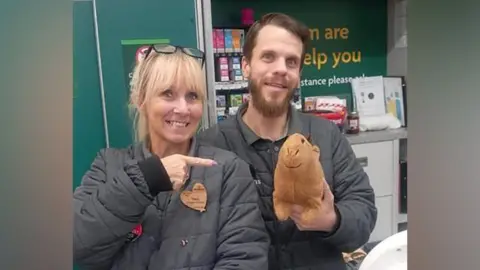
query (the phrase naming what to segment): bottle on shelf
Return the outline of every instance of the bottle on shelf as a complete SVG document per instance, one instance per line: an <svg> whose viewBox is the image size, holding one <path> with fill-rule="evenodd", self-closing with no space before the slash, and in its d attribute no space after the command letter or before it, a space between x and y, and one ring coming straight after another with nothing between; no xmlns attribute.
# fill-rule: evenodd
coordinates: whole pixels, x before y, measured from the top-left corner
<svg viewBox="0 0 480 270"><path fill-rule="evenodd" d="M358 134L360 131L360 123L359 114L355 111L353 111L349 113L347 117L347 126L346 133L349 134Z"/></svg>

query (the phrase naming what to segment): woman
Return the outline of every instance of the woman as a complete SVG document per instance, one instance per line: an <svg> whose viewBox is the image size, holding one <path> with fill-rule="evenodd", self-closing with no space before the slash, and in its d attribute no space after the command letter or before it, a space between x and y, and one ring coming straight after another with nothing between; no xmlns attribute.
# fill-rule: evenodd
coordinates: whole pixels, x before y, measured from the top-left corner
<svg viewBox="0 0 480 270"><path fill-rule="evenodd" d="M172 269L267 269L267 253L269 242L257 203L257 193L247 165L233 154L216 148L199 144L194 137L202 116L206 90L202 66L205 58L201 51L168 45L154 45L147 51L144 59L135 68L131 86L131 103L136 113L136 135L139 142L125 149L102 149L74 193L74 261L83 269L167 270Z"/></svg>

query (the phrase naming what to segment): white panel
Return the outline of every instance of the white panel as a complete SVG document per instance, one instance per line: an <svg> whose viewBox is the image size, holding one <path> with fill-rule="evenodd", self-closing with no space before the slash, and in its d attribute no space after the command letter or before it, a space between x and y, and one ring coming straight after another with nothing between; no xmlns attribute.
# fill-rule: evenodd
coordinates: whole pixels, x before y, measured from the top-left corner
<svg viewBox="0 0 480 270"><path fill-rule="evenodd" d="M393 205L393 196L387 196L383 197L376 197L376 204L378 213L376 225L370 237L369 242L381 241L394 234L396 230L394 230L392 207Z"/></svg>
<svg viewBox="0 0 480 270"><path fill-rule="evenodd" d="M363 144L353 145L352 147L357 157L357 159L364 163L364 170L368 175L376 196L393 195L395 178L393 174L394 170L393 141L386 141L384 142L380 142Z"/></svg>

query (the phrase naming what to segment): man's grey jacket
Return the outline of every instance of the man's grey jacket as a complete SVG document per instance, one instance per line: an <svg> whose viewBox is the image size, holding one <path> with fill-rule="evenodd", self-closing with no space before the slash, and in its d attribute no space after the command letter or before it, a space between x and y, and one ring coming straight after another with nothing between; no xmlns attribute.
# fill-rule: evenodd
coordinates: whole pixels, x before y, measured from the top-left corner
<svg viewBox="0 0 480 270"><path fill-rule="evenodd" d="M334 232L328 233L315 231L305 232L299 231L291 219L281 223L276 219L273 209L272 197L273 189L273 176L279 150L286 138L274 142L260 138L243 122L242 114L248 105L244 105L239 110L236 116L222 121L215 126L200 133L198 138L202 141L221 148L232 151L249 164L260 196L260 206L265 223L271 239L271 244L269 254L269 269L274 270L280 269L315 270L341 270L346 269L341 252L351 252L365 244L368 240L375 226L377 217L377 210L375 206L375 197L367 175L359 163L349 143L338 127L331 122L312 115L304 114L291 109L290 111L287 135L299 132L306 136L311 135L312 143L320 147L321 155L320 160L325 172L326 179L335 197L335 208L340 219Z"/></svg>
<svg viewBox="0 0 480 270"><path fill-rule="evenodd" d="M190 190L195 183L202 183L207 191L207 204L205 213L188 208L181 202L179 192L172 192L170 180L158 156L151 155L141 143L125 149L106 149L101 151L84 177L81 184L74 192L74 261L81 269L150 270L175 270L267 269L269 240L258 206L258 196L247 164L230 152L209 146L192 143L191 155L216 160L218 165L210 167L192 167L186 189ZM138 224L142 225L143 233L137 238L132 238L130 233Z"/></svg>

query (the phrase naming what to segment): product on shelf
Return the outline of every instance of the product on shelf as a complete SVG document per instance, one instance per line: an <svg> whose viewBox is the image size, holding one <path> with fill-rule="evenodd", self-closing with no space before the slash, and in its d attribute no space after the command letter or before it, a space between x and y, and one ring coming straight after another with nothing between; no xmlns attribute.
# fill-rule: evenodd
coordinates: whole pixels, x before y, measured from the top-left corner
<svg viewBox="0 0 480 270"><path fill-rule="evenodd" d="M250 94L248 93L246 93L242 95L242 101L243 103L247 103L250 98Z"/></svg>
<svg viewBox="0 0 480 270"><path fill-rule="evenodd" d="M217 117L218 121L226 118L230 115L236 114L238 107L248 99L247 88L248 84L244 79L241 66L242 52L246 31L245 27L240 26L236 27L215 27L213 30L213 45L214 55L215 77L215 88L217 92Z"/></svg>
<svg viewBox="0 0 480 270"><path fill-rule="evenodd" d="M230 107L228 111L228 113L231 117L232 116L236 115L237 112L239 107Z"/></svg>
<svg viewBox="0 0 480 270"><path fill-rule="evenodd" d="M245 36L245 29L225 29L215 28L212 33L213 39L213 49L214 53L241 53L243 47Z"/></svg>
<svg viewBox="0 0 480 270"><path fill-rule="evenodd" d="M329 120L336 124L341 130L343 130L347 114L347 107L345 99L341 99L335 96L319 96L315 97L306 97L305 100L304 112L312 114Z"/></svg>
<svg viewBox="0 0 480 270"><path fill-rule="evenodd" d="M217 117L217 121L220 121L226 119L228 117L226 113L226 108L222 107L224 108L218 108L216 109Z"/></svg>
<svg viewBox="0 0 480 270"><path fill-rule="evenodd" d="M220 57L216 58L216 63L215 67L216 71L216 81L225 82L230 81L230 76L228 58L225 56Z"/></svg>
<svg viewBox="0 0 480 270"><path fill-rule="evenodd" d="M241 81L244 79L243 76L241 68L241 57L239 56L232 56L228 57L229 61L230 77L231 80L234 81Z"/></svg>
<svg viewBox="0 0 480 270"><path fill-rule="evenodd" d="M238 53L242 52L243 43L244 35L244 30L242 29L234 29L232 30L233 46L233 51Z"/></svg>
<svg viewBox="0 0 480 270"><path fill-rule="evenodd" d="M226 96L224 95L217 95L216 98L216 106L219 107L226 107Z"/></svg>
<svg viewBox="0 0 480 270"><path fill-rule="evenodd" d="M230 53L234 52L233 43L232 29L224 29L224 41L225 51L226 53Z"/></svg>
<svg viewBox="0 0 480 270"><path fill-rule="evenodd" d="M216 39L214 43L214 47L216 52L219 53L224 53L225 51L225 45L224 30L222 29L214 29Z"/></svg>
<svg viewBox="0 0 480 270"><path fill-rule="evenodd" d="M241 94L233 94L235 95L230 95L230 106L233 107L238 107L242 105L243 103L243 95Z"/></svg>
<svg viewBox="0 0 480 270"><path fill-rule="evenodd" d="M213 29L212 33L212 37L213 51L215 53L217 53L217 33L216 29Z"/></svg>

